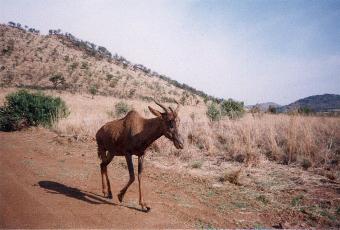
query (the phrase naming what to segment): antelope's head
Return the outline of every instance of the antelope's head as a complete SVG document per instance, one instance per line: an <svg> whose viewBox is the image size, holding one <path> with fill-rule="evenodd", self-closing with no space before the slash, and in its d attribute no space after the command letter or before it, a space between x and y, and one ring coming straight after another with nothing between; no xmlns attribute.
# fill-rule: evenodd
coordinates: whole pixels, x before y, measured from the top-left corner
<svg viewBox="0 0 340 230"><path fill-rule="evenodd" d="M166 137L173 142L174 146L178 149L183 149L184 145L183 139L179 133L178 131L178 127L180 122L180 120L178 116L179 106L178 102L176 102L178 107L174 110L170 107L167 108L161 104L155 101L156 104L161 107L164 111L163 113L162 113L157 110L156 110L149 106L148 107L151 113L160 118L161 118L163 131L164 136Z"/></svg>

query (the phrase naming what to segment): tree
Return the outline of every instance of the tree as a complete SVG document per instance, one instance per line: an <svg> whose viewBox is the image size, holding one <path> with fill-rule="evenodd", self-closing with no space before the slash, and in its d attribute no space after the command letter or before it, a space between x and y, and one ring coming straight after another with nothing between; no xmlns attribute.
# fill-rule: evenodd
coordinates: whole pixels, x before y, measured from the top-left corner
<svg viewBox="0 0 340 230"><path fill-rule="evenodd" d="M277 112L277 108L271 105L269 106L267 112L268 110L268 113L276 114Z"/></svg>

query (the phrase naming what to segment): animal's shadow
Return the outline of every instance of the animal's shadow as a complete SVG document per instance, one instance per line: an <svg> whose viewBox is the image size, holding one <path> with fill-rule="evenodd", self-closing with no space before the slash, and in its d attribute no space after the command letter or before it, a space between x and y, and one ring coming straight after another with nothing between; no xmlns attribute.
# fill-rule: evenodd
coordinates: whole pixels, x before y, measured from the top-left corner
<svg viewBox="0 0 340 230"><path fill-rule="evenodd" d="M48 193L56 194L60 194L86 202L92 204L105 204L117 206L120 206L132 209L139 211L145 212L144 210L131 206L124 205L120 204L117 204L113 202L110 202L104 197L94 193L78 189L78 188L71 187L57 182L51 181L39 181L38 183L40 187L45 189Z"/></svg>

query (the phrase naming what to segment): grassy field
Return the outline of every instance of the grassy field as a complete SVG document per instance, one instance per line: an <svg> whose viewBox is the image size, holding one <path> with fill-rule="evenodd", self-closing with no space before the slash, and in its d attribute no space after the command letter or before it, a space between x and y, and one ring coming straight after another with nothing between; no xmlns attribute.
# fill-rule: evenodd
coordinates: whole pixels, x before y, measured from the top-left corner
<svg viewBox="0 0 340 230"><path fill-rule="evenodd" d="M168 140L162 138L151 147L153 152L163 151L158 154L170 157L177 157L180 161L192 163L194 168L200 168L206 160L219 158L223 161L232 161L243 163L247 166L257 165L268 160L283 164L298 165L306 169L310 167L326 169L333 173L339 174L340 130L340 117L324 117L278 114L263 114L259 116L247 114L241 118L233 120L226 118L216 122L210 122L206 115L206 107L203 103L196 106L182 106L180 112L181 123L180 129L186 144L184 150L180 151L176 150ZM108 121L122 117L125 113L117 115L115 105L120 102L126 104L128 109L134 109L146 118L153 117L146 106L150 105L160 110L154 103L136 100L124 100L102 96L96 96L92 99L92 95L82 94L73 94L65 92L61 93L56 91L46 91L47 94L61 97L66 103L70 110L70 115L56 123L53 128L58 134L83 140L93 139L97 130ZM3 104L5 95L16 90L15 88L3 88L0 95L0 99ZM176 106L169 103L168 106Z"/></svg>

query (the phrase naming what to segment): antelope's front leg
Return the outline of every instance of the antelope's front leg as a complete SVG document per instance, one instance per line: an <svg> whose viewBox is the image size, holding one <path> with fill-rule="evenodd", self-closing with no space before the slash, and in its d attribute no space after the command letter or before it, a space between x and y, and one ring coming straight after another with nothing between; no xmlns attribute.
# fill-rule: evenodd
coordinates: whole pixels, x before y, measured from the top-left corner
<svg viewBox="0 0 340 230"><path fill-rule="evenodd" d="M139 156L138 159L138 174L139 190L139 203L142 207L143 211L147 212L150 211L151 208L148 206L146 204L143 199L142 190L142 176L143 166L143 162L144 156Z"/></svg>

